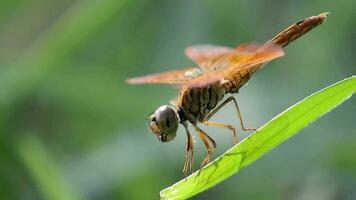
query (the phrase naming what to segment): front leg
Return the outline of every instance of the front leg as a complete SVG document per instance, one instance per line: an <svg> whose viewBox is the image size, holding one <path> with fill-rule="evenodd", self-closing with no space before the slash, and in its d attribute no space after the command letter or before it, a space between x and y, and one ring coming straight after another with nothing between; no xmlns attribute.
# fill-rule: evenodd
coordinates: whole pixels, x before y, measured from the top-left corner
<svg viewBox="0 0 356 200"><path fill-rule="evenodd" d="M196 131L199 133L199 136L203 142L207 150L207 154L205 158L204 159L201 164L201 168L210 162L213 152L216 147L216 144L214 140L207 134L201 129L199 127L195 126Z"/></svg>
<svg viewBox="0 0 356 200"><path fill-rule="evenodd" d="M193 170L194 162L194 153L193 148L194 148L192 135L191 134L189 131L188 127L186 123L182 123L186 131L187 137L186 144L185 155L185 159L184 163L183 172L186 178L188 174L188 172Z"/></svg>

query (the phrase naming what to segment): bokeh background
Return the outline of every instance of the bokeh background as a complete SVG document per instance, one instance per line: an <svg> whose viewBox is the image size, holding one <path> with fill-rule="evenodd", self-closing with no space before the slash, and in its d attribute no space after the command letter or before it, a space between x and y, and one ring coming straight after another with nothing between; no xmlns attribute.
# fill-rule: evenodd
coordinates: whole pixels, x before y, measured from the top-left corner
<svg viewBox="0 0 356 200"><path fill-rule="evenodd" d="M75 0L1 0L0 17L0 199L157 199L160 190L183 178L182 169L184 157L185 135L181 127L177 139L167 144L160 144L147 128L146 116L162 104L166 104L178 94L172 86L158 85L129 86L124 82L127 77L180 68L194 64L183 55L183 49L189 45L207 43L234 46L240 43L252 41L263 42L298 20L327 11L332 12L325 23L286 48L286 56L270 63L235 95L241 107L247 126L259 127L282 111L308 95L337 81L356 73L356 11L356 0L280 1L276 0L256 1L213 1L183 1ZM302 131L297 135L226 181L194 198L201 199L356 199L356 100L355 96L336 109ZM204 127L216 141L218 145L216 156L231 148L231 136L229 131ZM216 115L215 120L239 125L231 104ZM200 162L206 152L198 139L196 145L196 162ZM239 139L246 137L250 133L239 131Z"/></svg>

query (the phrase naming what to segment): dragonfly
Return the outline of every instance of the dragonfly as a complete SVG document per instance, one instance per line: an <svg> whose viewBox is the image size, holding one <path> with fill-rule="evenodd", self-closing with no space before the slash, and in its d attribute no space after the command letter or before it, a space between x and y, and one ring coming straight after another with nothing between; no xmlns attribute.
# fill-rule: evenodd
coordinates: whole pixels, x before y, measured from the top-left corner
<svg viewBox="0 0 356 200"><path fill-rule="evenodd" d="M209 163L216 148L216 142L200 127L200 123L209 126L228 129L232 134L232 141L234 145L237 144L237 132L235 127L231 125L219 122L214 122L209 119L230 102L235 106L242 131L255 131L255 128L249 128L245 127L240 109L236 100L232 94L238 93L240 88L247 83L248 80L268 62L274 59L284 56L283 48L298 38L324 22L329 12L325 12L316 16L312 16L293 24L278 34L270 40L263 44L248 43L239 45L235 48L208 44L191 46L185 49L185 55L199 66L195 67L171 71L130 78L125 81L130 84L172 84L177 86L180 90L179 94L174 103L170 105L162 105L151 114L148 119L148 125L153 134L156 135L160 142L167 142L172 141L176 136L176 132L180 123L183 126L187 135L183 171L185 177L194 167L194 148L193 137L188 127L190 123L204 144L207 151L206 155L202 161L200 168Z"/></svg>

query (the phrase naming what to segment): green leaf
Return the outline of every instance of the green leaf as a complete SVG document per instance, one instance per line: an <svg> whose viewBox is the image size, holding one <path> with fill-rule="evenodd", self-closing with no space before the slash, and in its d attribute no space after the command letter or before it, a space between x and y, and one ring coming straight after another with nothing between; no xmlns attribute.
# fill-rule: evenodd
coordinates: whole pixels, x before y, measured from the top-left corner
<svg viewBox="0 0 356 200"><path fill-rule="evenodd" d="M200 171L194 173L190 176L165 189L160 192L161 199L185 199L197 194L221 182L250 164L272 149L276 147L281 143L294 135L300 130L308 125L315 120L328 112L353 95L356 91L356 76L352 76L315 93L289 108L277 116L241 142L230 149Z"/></svg>

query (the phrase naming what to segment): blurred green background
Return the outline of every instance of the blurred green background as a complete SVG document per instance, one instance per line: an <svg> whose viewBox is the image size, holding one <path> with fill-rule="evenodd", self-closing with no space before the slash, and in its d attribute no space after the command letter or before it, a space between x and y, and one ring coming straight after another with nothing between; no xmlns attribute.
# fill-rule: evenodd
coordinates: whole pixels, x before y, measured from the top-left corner
<svg viewBox="0 0 356 200"><path fill-rule="evenodd" d="M288 107L310 94L337 81L356 73L356 16L354 0L279 1L275 0L258 1L213 1L178 1L156 0L152 1L98 0L61 1L49 0L1 0L0 17L0 199L157 199L160 190L183 178L182 169L184 157L185 134L180 127L177 139L167 144L161 144L147 129L146 117L160 105L166 104L178 94L171 86L159 85L130 86L123 83L127 77L180 68L194 64L183 55L184 48L190 45L206 43L234 46L240 43L252 41L263 42L298 20L327 11L332 12L325 23L286 48L286 56L270 63L235 95L241 107L247 126L259 127ZM356 101L354 97L252 165L221 184L195 197L196 199L356 199L356 128L355 121ZM217 142L218 148L215 157L231 147L231 136L229 131L204 127ZM238 125L233 107L230 105L216 115L215 120ZM200 162L206 152L198 139L196 145L196 163ZM239 139L246 137L249 133L239 131Z"/></svg>

